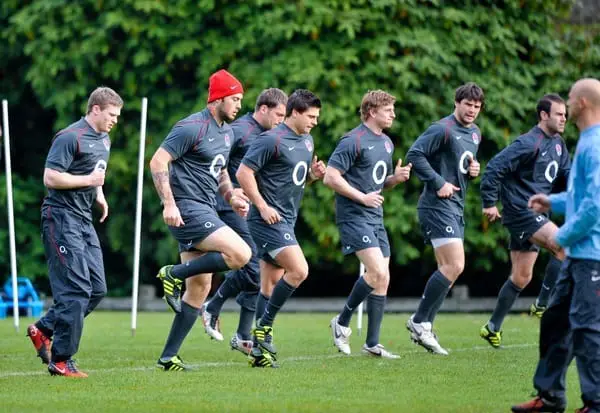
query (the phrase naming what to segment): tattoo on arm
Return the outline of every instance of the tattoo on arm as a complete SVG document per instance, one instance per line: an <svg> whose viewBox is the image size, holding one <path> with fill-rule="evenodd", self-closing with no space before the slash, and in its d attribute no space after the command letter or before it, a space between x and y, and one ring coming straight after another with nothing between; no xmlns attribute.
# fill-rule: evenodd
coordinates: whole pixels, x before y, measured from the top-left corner
<svg viewBox="0 0 600 413"><path fill-rule="evenodd" d="M160 171L152 172L152 176L156 190L163 204L167 201L172 201L173 198L169 182L169 171L167 170L165 171Z"/></svg>
<svg viewBox="0 0 600 413"><path fill-rule="evenodd" d="M229 175L226 169L222 169L219 175L218 180L218 191L228 203L231 198L231 195L233 190L233 186Z"/></svg>

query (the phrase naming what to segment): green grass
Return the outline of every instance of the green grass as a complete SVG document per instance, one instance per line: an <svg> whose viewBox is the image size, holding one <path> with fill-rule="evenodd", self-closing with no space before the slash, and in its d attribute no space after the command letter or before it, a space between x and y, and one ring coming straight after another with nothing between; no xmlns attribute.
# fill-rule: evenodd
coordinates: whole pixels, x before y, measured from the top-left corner
<svg viewBox="0 0 600 413"><path fill-rule="evenodd" d="M494 350L478 336L479 327L487 320L487 315L440 315L436 321L436 329L442 345L452 351L449 357L433 356L410 342L404 325L408 315L386 315L382 329L382 344L403 357L398 360L381 360L359 354L363 338L354 333L351 340L353 356L341 356L332 345L328 324L332 314L280 314L275 325L275 340L280 353L281 369L251 369L242 354L230 350L227 343L237 324L236 314L223 314L222 324L226 342L221 343L209 340L198 321L182 349L181 357L196 368L190 373L165 373L154 368L168 332L172 316L166 313L143 313L139 315L136 337L130 336L130 314L97 312L87 320L80 351L76 357L81 368L90 374L89 379L81 380L50 377L38 358L24 332L30 320L21 318L21 333L15 333L10 319L0 320L0 412L47 411L66 412L197 412L201 411L352 412L507 412L512 404L529 399L532 388L532 376L537 360L538 321L524 316L512 316L504 324L504 349ZM575 369L570 369L568 377L570 411L579 406L579 388Z"/></svg>

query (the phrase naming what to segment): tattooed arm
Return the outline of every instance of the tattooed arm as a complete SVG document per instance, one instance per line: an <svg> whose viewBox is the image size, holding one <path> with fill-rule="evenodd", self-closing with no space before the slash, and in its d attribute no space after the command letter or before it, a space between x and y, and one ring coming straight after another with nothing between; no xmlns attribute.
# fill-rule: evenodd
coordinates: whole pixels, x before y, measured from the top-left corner
<svg viewBox="0 0 600 413"><path fill-rule="evenodd" d="M219 184L218 186L218 190L221 195L233 208L240 216L246 216L249 208L249 200L241 188L233 188L229 174L227 170L223 168L220 173L218 179Z"/></svg>
<svg viewBox="0 0 600 413"><path fill-rule="evenodd" d="M178 227L184 225L180 212L175 203L169 180L169 164L173 159L171 155L166 150L161 147L159 147L153 156L150 162L150 168L155 187L163 205L163 219L167 225Z"/></svg>

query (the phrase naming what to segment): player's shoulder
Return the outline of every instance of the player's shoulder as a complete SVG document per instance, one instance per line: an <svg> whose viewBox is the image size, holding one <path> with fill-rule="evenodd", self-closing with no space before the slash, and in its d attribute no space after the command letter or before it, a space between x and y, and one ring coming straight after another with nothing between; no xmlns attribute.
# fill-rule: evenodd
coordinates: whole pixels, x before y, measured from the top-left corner
<svg viewBox="0 0 600 413"><path fill-rule="evenodd" d="M248 113L231 123L231 127L236 138L243 138L253 133L257 135L261 133L264 130L252 116L252 113Z"/></svg>
<svg viewBox="0 0 600 413"><path fill-rule="evenodd" d="M54 137L53 141L59 140L62 142L72 141L76 141L79 137L89 129L89 126L86 121L82 118L57 132Z"/></svg>
<svg viewBox="0 0 600 413"><path fill-rule="evenodd" d="M531 147L532 150L538 147L545 136L542 130L537 127L535 127L517 137L511 144L514 145L519 145L529 147Z"/></svg>
<svg viewBox="0 0 600 413"><path fill-rule="evenodd" d="M361 122L361 124L349 131L343 134L338 143L338 145L353 145L360 146L361 141L368 133L368 129Z"/></svg>
<svg viewBox="0 0 600 413"><path fill-rule="evenodd" d="M266 130L260 133L254 140L252 144L262 146L275 146L281 142L282 138L286 135L287 131L280 128L281 124L269 130Z"/></svg>
<svg viewBox="0 0 600 413"><path fill-rule="evenodd" d="M425 132L428 134L435 135L446 136L452 128L456 126L456 123L453 116L450 115L433 122L429 125Z"/></svg>

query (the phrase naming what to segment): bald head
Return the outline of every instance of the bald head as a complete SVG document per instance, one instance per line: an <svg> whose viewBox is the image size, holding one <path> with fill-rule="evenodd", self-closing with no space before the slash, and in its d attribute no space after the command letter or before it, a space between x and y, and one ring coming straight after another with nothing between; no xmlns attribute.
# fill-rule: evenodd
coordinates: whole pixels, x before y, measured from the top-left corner
<svg viewBox="0 0 600 413"><path fill-rule="evenodd" d="M585 78L577 81L572 87L571 91L576 99L585 99L589 105L596 107L600 107L600 81L596 79L592 78Z"/></svg>
<svg viewBox="0 0 600 413"><path fill-rule="evenodd" d="M583 78L574 83L569 93L569 98L567 102L569 118L576 123L579 129L582 130L593 124L600 122L600 81L593 78Z"/></svg>

